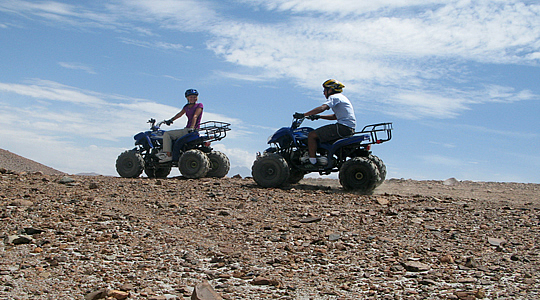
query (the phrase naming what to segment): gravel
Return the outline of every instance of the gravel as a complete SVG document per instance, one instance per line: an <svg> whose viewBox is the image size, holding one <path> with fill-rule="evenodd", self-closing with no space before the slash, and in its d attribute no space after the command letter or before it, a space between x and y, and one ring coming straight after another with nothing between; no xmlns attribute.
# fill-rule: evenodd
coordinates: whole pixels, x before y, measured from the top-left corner
<svg viewBox="0 0 540 300"><path fill-rule="evenodd" d="M304 180L300 184L281 189L260 189L251 178L233 178L192 180L181 177L161 179L48 175L41 172L15 172L3 169L0 175L0 236L0 299L99 299L108 295L114 299L189 299L196 285L206 282L224 299L507 299L540 299L539 257L540 201L538 184L461 182L456 180L440 181L387 180L373 195L360 195L344 191L332 180ZM106 294L102 290L124 292Z"/></svg>

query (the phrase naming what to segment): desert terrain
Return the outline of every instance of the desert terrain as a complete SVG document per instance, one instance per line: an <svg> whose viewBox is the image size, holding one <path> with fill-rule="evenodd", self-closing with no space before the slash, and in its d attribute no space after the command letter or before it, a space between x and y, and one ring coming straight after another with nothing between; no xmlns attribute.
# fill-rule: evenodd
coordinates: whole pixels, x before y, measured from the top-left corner
<svg viewBox="0 0 540 300"><path fill-rule="evenodd" d="M41 170L13 170L0 165L0 299L191 299L194 287L207 282L216 295L198 299L540 299L540 184L472 182L449 179L445 181L386 180L371 196L343 191L336 180L308 179L282 189L266 189L258 187L251 178L230 177L193 180L180 177L161 179L84 176L45 173Z"/></svg>

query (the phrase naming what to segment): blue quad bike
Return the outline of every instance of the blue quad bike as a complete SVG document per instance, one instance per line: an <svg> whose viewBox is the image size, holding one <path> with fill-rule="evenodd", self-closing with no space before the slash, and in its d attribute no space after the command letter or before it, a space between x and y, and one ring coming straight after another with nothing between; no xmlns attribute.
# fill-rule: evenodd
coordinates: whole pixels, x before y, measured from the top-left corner
<svg viewBox="0 0 540 300"><path fill-rule="evenodd" d="M168 176L173 166L178 168L181 174L187 178L194 178L211 177L222 178L229 172L230 164L228 157L223 153L219 151L215 151L210 147L210 143L214 141L218 141L226 137L226 132L230 130L230 124L217 121L210 121L201 123L199 130L191 132L174 141L173 140L172 161L160 163L156 154L163 150L163 135L165 131L159 128L165 121L158 122L156 125L156 119L149 119L150 130L136 134L134 137L136 148L125 151L119 155L116 161L116 170L121 177L128 178L138 178L143 172L150 178L164 178Z"/></svg>
<svg viewBox="0 0 540 300"><path fill-rule="evenodd" d="M262 153L257 153L257 157L252 166L252 176L256 183L263 187L279 187L284 185L297 183L308 173L317 172L321 175L327 175L333 172L339 172L339 180L344 189L369 194L385 180L387 171L385 165L382 160L370 151L372 144L379 144L390 140L392 136L392 123L383 123L367 125L360 132L356 132L350 136L326 143L318 143L317 154L323 157L322 161L313 166L308 160L308 146L307 142L308 134L315 129L307 127L300 127L305 118L293 117L292 127L283 127L277 130L273 135L268 138L268 144L272 145ZM313 120L314 118L306 117Z"/></svg>

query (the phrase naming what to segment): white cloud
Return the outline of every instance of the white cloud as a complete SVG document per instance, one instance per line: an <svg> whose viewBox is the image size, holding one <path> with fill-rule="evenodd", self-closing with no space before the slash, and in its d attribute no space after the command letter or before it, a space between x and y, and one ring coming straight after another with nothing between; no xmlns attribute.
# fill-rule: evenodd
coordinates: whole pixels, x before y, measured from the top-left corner
<svg viewBox="0 0 540 300"><path fill-rule="evenodd" d="M403 118L414 119L419 119L424 117L447 118L452 118L457 116L459 112L468 109L467 105L468 101L463 99L459 99L444 97L437 94L433 94L418 92L406 92L404 93L396 94L394 97L388 100L389 108L389 113Z"/></svg>
<svg viewBox="0 0 540 300"><path fill-rule="evenodd" d="M59 62L59 65L65 68L76 70L81 70L86 72L90 74L96 74L96 73L93 69L93 68L84 64L71 62Z"/></svg>
<svg viewBox="0 0 540 300"><path fill-rule="evenodd" d="M21 0L4 0L0 2L0 11L3 11L20 14L40 17L47 21L51 21L56 24L66 24L75 26L94 27L103 28L120 26L120 24L116 23L116 17L114 14L99 12L94 12L90 9L80 5L68 4L56 1L45 1L37 2Z"/></svg>
<svg viewBox="0 0 540 300"><path fill-rule="evenodd" d="M56 101L69 102L76 104L93 105L100 105L105 103L103 100L96 96L84 93L78 90L55 82L43 80L36 80L34 84L27 85L23 84L0 83L0 91L16 93L17 94L37 98Z"/></svg>
<svg viewBox="0 0 540 300"><path fill-rule="evenodd" d="M487 93L489 101L498 102L503 102L507 103L526 100L538 99L540 97L534 94L528 90L523 90L516 93L514 88L495 85L491 85L487 87Z"/></svg>
<svg viewBox="0 0 540 300"><path fill-rule="evenodd" d="M213 8L212 2L201 0L185 0L181 1L171 0L122 0L122 5L117 6L114 10L118 13L129 16L130 18L142 20L149 22L154 22L158 23L160 27L184 31L201 31L218 18L216 11Z"/></svg>
<svg viewBox="0 0 540 300"><path fill-rule="evenodd" d="M387 0L369 1L347 0L335 0L331 1L323 0L237 0L247 4L262 6L266 9L270 10L285 11L290 11L294 13L313 12L329 15L350 15L361 14L382 9L394 9L404 7L426 5L443 4L455 1L447 0Z"/></svg>
<svg viewBox="0 0 540 300"><path fill-rule="evenodd" d="M146 48L164 50L182 50L186 48L192 48L190 47L184 47L183 45L179 44L169 43L158 41L152 41L152 42L137 40L130 39L124 38L120 38L123 43L137 46Z"/></svg>

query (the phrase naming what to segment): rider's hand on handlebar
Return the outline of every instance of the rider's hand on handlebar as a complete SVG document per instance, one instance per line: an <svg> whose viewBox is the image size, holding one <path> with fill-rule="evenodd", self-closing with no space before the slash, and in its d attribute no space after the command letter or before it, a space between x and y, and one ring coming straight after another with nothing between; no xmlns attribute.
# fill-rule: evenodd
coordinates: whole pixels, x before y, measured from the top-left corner
<svg viewBox="0 0 540 300"><path fill-rule="evenodd" d="M170 120L166 120L162 121L167 125L170 126L172 123L173 125L173 123L172 119L168 119Z"/></svg>
<svg viewBox="0 0 540 300"><path fill-rule="evenodd" d="M316 120L320 119L320 115L309 115L311 116L307 116L306 118L313 121L314 120Z"/></svg>
<svg viewBox="0 0 540 300"><path fill-rule="evenodd" d="M293 118L297 119L301 119L305 117L306 116L302 113L300 113L296 112L293 116Z"/></svg>

